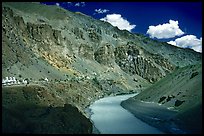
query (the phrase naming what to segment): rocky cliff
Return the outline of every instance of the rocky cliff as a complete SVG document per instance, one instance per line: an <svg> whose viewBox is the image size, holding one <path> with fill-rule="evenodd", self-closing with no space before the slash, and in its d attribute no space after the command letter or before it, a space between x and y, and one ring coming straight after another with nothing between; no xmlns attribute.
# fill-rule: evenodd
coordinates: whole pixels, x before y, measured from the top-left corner
<svg viewBox="0 0 204 136"><path fill-rule="evenodd" d="M15 77L19 80L28 80L30 85L36 85L43 88L56 97L60 97L63 104L71 104L76 107L84 114L84 109L93 101L107 95L142 91L149 86L175 70L176 68L196 64L201 62L201 54L189 49L183 49L150 39L140 34L134 34L124 30L122 31L106 22L99 21L79 12L75 13L61 8L57 6L49 6L36 3L28 3L24 2L18 3L13 2L11 3L2 3L2 78L11 77ZM6 105L7 101L4 102L3 107L12 109L12 107ZM69 133L75 133L81 130L75 129ZM42 82L46 78L50 82ZM3 90L8 88L3 86ZM50 103L48 105L57 106ZM48 98L42 97L46 100ZM30 89L28 85L28 90Z"/></svg>

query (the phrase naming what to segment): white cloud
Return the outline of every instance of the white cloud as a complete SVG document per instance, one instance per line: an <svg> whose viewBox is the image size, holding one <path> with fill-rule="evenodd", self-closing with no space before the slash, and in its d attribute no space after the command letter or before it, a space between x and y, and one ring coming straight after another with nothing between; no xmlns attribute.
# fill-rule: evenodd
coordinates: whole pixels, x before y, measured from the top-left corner
<svg viewBox="0 0 204 136"><path fill-rule="evenodd" d="M79 2L74 5L77 7L84 7L85 6L85 2Z"/></svg>
<svg viewBox="0 0 204 136"><path fill-rule="evenodd" d="M121 30L126 30L130 31L135 28L136 25L130 25L130 23L119 14L110 14L106 15L106 17L100 19L100 20L108 22L114 26L116 26Z"/></svg>
<svg viewBox="0 0 204 136"><path fill-rule="evenodd" d="M80 6L80 3L76 3L75 6Z"/></svg>
<svg viewBox="0 0 204 136"><path fill-rule="evenodd" d="M81 2L82 5L85 5L85 2Z"/></svg>
<svg viewBox="0 0 204 136"><path fill-rule="evenodd" d="M102 8L98 9L95 9L95 13L96 11L98 14L102 14L108 12L110 10L106 9L100 9Z"/></svg>
<svg viewBox="0 0 204 136"><path fill-rule="evenodd" d="M159 39L168 38L172 38L176 36L180 36L184 34L184 32L180 29L178 25L178 21L170 20L169 19L169 23L162 24L162 25L160 24L156 26L149 26L149 30L148 28L147 33L148 34L150 35L150 38L154 38L155 37Z"/></svg>
<svg viewBox="0 0 204 136"><path fill-rule="evenodd" d="M202 36L199 40L196 36L192 35L187 35L180 38L178 38L174 41L170 41L166 43L168 43L179 47L186 48L190 48L198 52L202 52Z"/></svg>
<svg viewBox="0 0 204 136"><path fill-rule="evenodd" d="M57 6L59 6L59 3L56 3Z"/></svg>

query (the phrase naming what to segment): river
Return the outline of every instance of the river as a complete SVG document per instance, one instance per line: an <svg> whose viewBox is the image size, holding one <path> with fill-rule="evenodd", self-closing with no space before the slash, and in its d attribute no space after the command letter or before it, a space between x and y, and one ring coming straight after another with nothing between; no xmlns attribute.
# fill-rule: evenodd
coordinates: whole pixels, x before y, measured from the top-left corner
<svg viewBox="0 0 204 136"><path fill-rule="evenodd" d="M90 105L89 109L92 113L90 117L95 126L101 134L161 134L164 132L162 132L156 128L153 127L136 118L134 115L125 109L120 105L121 101L123 101L127 99L136 95L137 94L127 94L129 95L111 96L100 99L96 101L91 105Z"/></svg>

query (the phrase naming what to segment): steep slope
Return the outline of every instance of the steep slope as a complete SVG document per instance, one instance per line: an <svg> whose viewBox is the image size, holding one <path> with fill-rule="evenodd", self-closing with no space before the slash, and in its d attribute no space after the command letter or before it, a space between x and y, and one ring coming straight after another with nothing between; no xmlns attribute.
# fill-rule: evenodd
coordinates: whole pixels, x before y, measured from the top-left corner
<svg viewBox="0 0 204 136"><path fill-rule="evenodd" d="M180 68L175 71L159 81L136 96L127 100L122 102L122 106L127 109L134 113L135 115L143 120L168 132L175 133L201 133L202 131L202 72L202 67L201 63L196 65L193 65ZM150 103L149 112L143 113L145 110L145 105L143 110L138 111L140 105ZM165 107L167 113L155 110L154 106L157 107ZM166 114L167 116L163 118Z"/></svg>
<svg viewBox="0 0 204 136"><path fill-rule="evenodd" d="M115 27L111 26L109 23L96 20L83 14L70 12L57 6L49 6L32 3L3 3L6 7L3 8L3 12L7 11L10 16L6 22L3 21L3 30L7 30L9 29L13 30L16 35L19 39L17 45L23 45L27 47L39 57L43 57L49 64L62 71L73 71L79 74L86 74L86 64L80 69L75 68L74 64L77 63L77 59L88 59L101 64L101 67L106 66L111 66L115 67L117 65L124 71L132 75L136 74L152 83L159 80L167 74L175 69L175 67L185 66L191 64L195 64L201 60L201 54L190 50L182 49L163 43L151 40L143 36L130 33L127 31L121 31ZM5 35L7 35L12 32L5 32ZM8 29L6 24L10 24ZM88 70L87 74L91 74ZM92 71L97 73L99 71ZM18 32L17 28L20 28ZM12 10L8 8L12 8Z"/></svg>
<svg viewBox="0 0 204 136"><path fill-rule="evenodd" d="M21 114L13 114L13 105L8 103L16 104L20 107L23 107L30 103L30 100L24 101L28 97L22 93L19 94L12 90L31 91L35 92L31 96L35 98L37 103L32 103L31 106L35 105L36 109L40 114L42 110L38 110L41 106L38 102L40 99L39 89L30 89L34 86L40 88L48 94L42 97L44 103L45 111L50 105L55 114L55 108L60 111L66 109L66 105L70 104L78 109L79 115L85 115L85 109L89 104L95 100L108 95L114 95L124 93L140 92L173 71L177 68L201 62L201 54L191 50L183 49L153 40L139 34L133 34L127 31L122 31L106 22L99 21L79 12L74 13L56 6L49 6L36 3L22 2L14 3L6 2L2 4L2 79L9 77L15 77L18 81L29 80L29 85L2 86L3 92L3 108L7 112L3 115L4 121L11 117L11 126L15 126L15 124L22 124L21 119L18 120ZM85 119L83 120L88 124L86 128L80 128L74 127L68 131L60 131L67 128L59 128L48 133L57 133L59 129L60 133L91 133L90 122ZM33 131L29 130L28 133L38 133L43 132L40 127ZM26 112L23 116L29 120L33 120ZM71 123L79 116L68 119ZM10 131L5 125L4 133ZM45 118L49 119L52 115L46 114ZM47 127L46 121L41 122ZM49 98L50 94L53 98L51 101ZM22 132L26 129L22 126ZM18 113L24 111L19 109ZM13 130L14 134L17 129ZM19 102L23 105L18 105ZM17 88L20 86L24 88Z"/></svg>
<svg viewBox="0 0 204 136"><path fill-rule="evenodd" d="M94 100L102 95L93 84L87 82L79 84L79 82L75 81L71 81L66 83L49 83L32 85L10 86L2 88L2 124L2 133L35 133L66 134L85 134L92 133L92 124L88 118L84 116L84 108L89 104L90 100Z"/></svg>
<svg viewBox="0 0 204 136"><path fill-rule="evenodd" d="M116 80L114 79L124 78L123 82L130 85L130 86L134 84L133 78L124 72L113 61L112 67L107 66L99 64L101 57L98 55L95 57L94 54L93 47L83 41L77 41L79 40L74 33L76 33L74 28L72 33L72 28L59 30L53 28L49 23L54 20L50 20L47 22L34 22L38 16L36 17L34 13L33 14L29 14L32 10L36 11L38 6L42 7L44 11L47 6L30 3L22 3L17 5L14 3L5 3L24 10L27 10L22 7L27 6L31 6L29 12L25 13L15 9L11 9L7 7L3 7L3 28L2 32L3 36L3 49L4 47L2 58L3 56L3 77L10 76L19 76L19 74L21 78L28 78L32 81L38 81L43 78L47 77L51 80L64 80L74 78L79 78L79 79L87 77L87 78L92 79L97 76L105 79ZM131 90L137 86L141 85L147 86L148 82L137 75L133 76L138 79L138 83L127 90ZM78 24L75 22L72 24L64 20L63 24L64 26L68 25L68 27L73 27ZM48 7L48 9L53 8L57 10L62 12L63 10L56 7ZM53 24L59 24L60 19L57 18ZM98 50L95 54L100 53L101 50ZM104 58L109 56L104 54ZM10 29L13 31L5 31ZM94 56L96 60L98 61L94 61ZM112 77L114 73L115 77ZM63 33L65 35L63 38ZM113 56L113 51L111 52ZM12 54L11 56L7 54ZM104 64L106 61L104 59ZM102 52L103 55L103 49Z"/></svg>

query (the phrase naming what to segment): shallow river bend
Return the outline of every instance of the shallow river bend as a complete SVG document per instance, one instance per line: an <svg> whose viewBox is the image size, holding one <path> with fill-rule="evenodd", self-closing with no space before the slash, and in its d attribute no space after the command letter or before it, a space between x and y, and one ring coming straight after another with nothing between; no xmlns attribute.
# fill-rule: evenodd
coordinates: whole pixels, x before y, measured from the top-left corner
<svg viewBox="0 0 204 136"><path fill-rule="evenodd" d="M138 119L131 113L125 109L120 105L121 101L123 101L127 99L136 95L137 94L127 94L129 95L111 96L100 99L96 101L89 107L92 113L91 118L91 119L95 126L100 132L102 134L159 134L164 133L159 130L145 123Z"/></svg>

